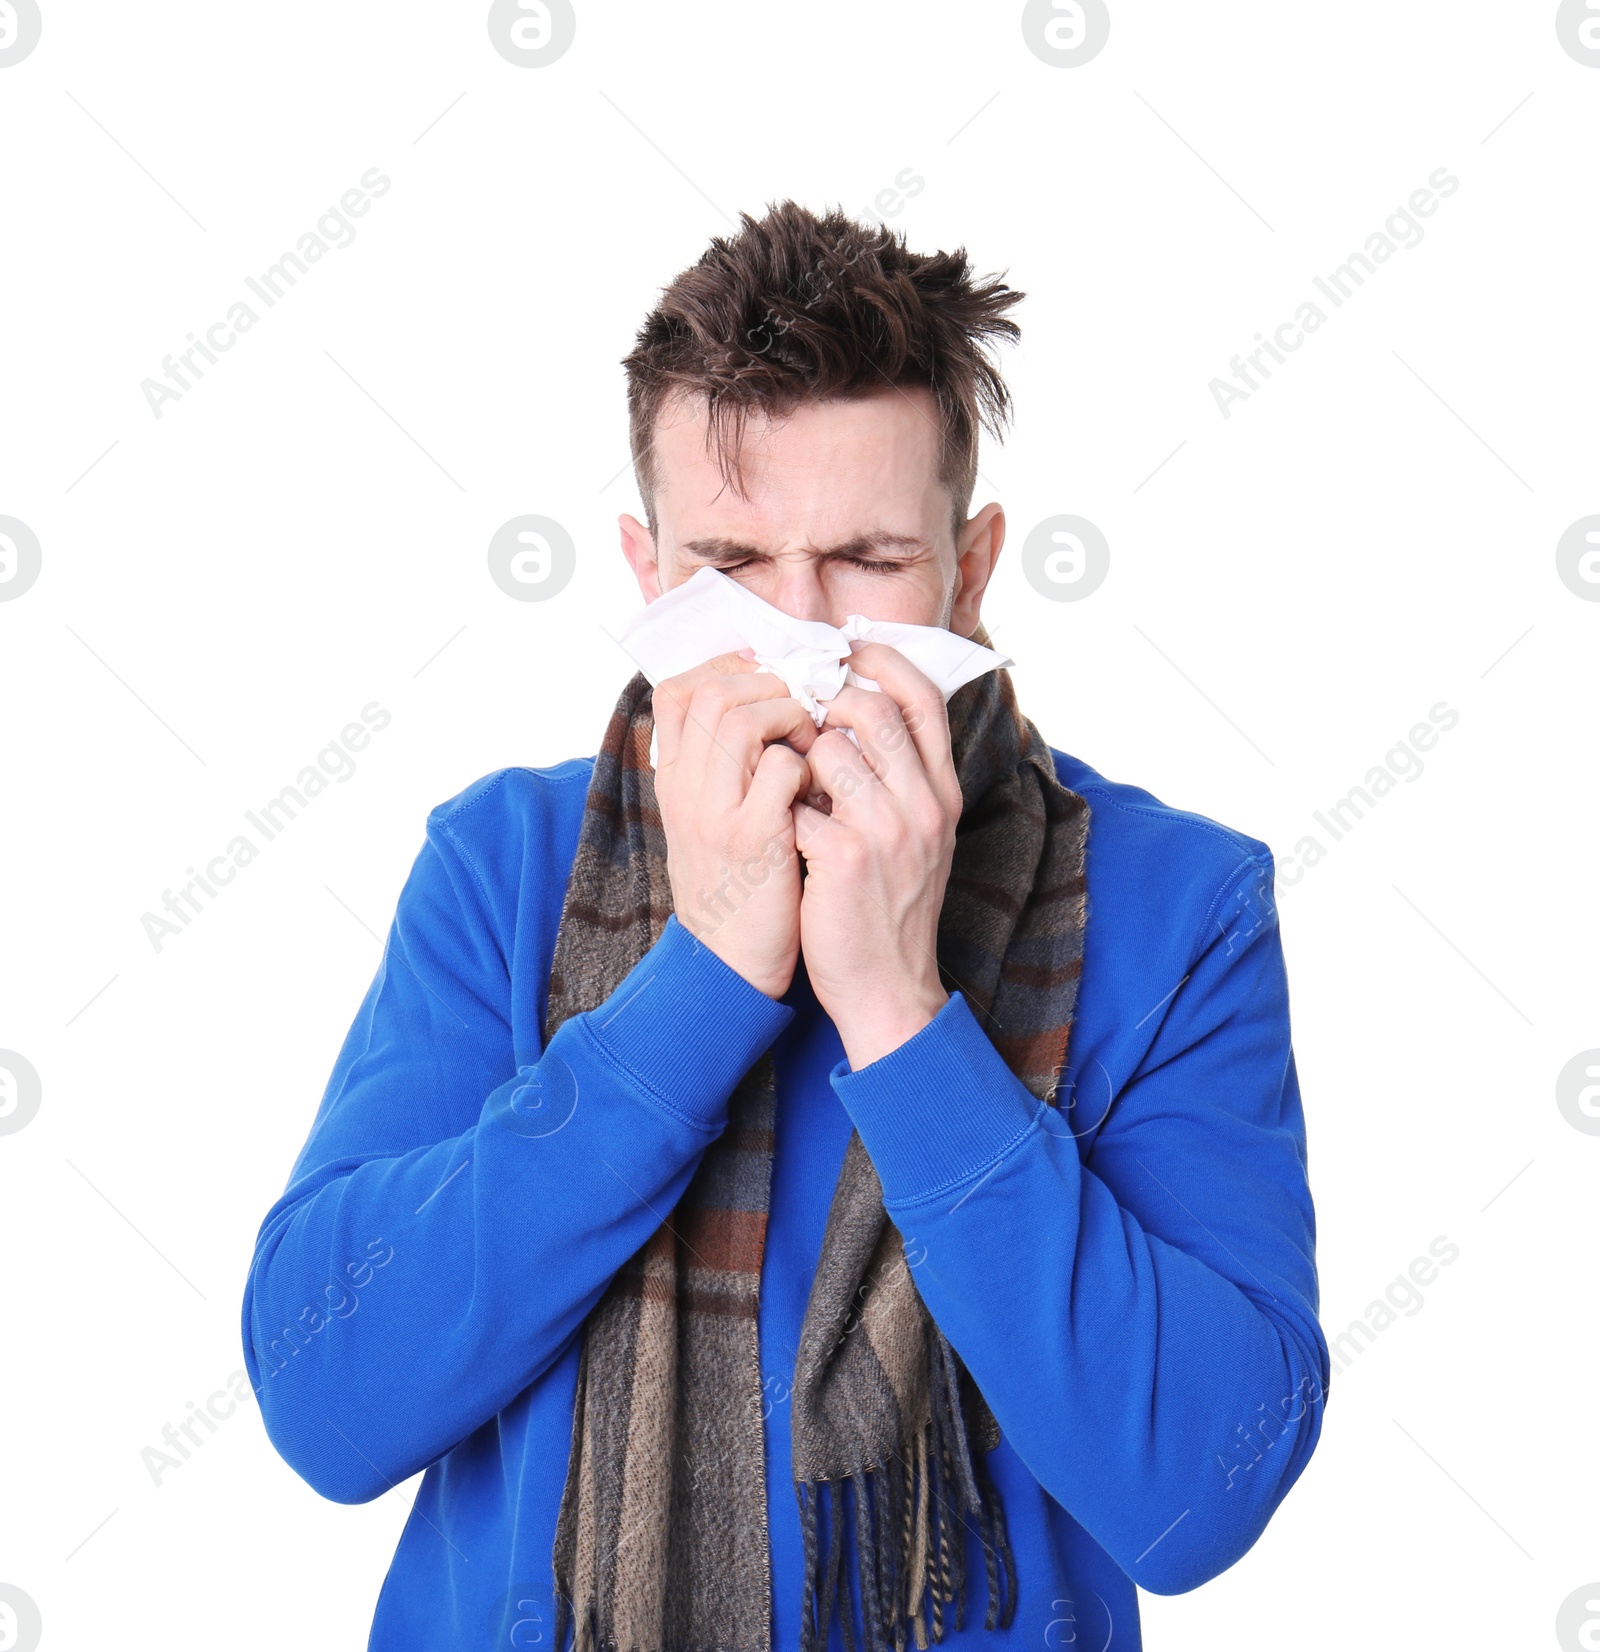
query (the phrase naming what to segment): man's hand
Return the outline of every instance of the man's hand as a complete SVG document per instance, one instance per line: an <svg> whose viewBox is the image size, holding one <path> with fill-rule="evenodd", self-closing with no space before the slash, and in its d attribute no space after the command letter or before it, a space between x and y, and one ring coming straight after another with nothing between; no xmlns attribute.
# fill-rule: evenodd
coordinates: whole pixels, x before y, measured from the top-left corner
<svg viewBox="0 0 1600 1652"><path fill-rule="evenodd" d="M776 999L790 986L799 951L800 864L796 852L791 804L811 781L804 753L819 735L815 724L781 679L737 654L726 654L658 684L652 701L657 733L656 793L666 839L668 872L678 921L757 989Z"/></svg>
<svg viewBox="0 0 1600 1652"><path fill-rule="evenodd" d="M947 712L939 689L898 651L882 643L857 643L851 653L851 669L880 685L881 693L847 686L827 706L826 725L807 751L808 796L792 805L798 847L807 867L800 911L801 942L810 979L819 1001L837 1026L852 1068L859 1069L898 1047L934 1018L950 996L940 983L936 952L938 926L963 800L952 759ZM860 750L841 730L854 730ZM825 795L831 812L816 807Z"/></svg>

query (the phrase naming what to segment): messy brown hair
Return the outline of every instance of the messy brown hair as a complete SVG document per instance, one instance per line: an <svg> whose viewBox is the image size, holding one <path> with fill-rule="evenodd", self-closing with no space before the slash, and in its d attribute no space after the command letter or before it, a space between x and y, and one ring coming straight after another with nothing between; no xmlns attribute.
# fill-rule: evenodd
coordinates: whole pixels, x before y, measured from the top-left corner
<svg viewBox="0 0 1600 1652"><path fill-rule="evenodd" d="M869 227L834 209L818 215L789 199L769 206L760 221L741 211L742 228L735 236L714 238L701 258L666 287L626 358L632 460L652 535L656 534L654 430L665 403L681 394L705 399L708 451L714 443L723 480L740 492L738 454L748 416L783 417L805 402L858 399L893 387L922 386L933 394L941 424L939 479L952 493L954 531L964 525L976 482L980 427L999 440L1012 411L1011 396L987 349L993 338L1018 339L1021 329L1003 313L1025 297L996 277L974 280L965 250L921 254L907 251L904 233Z"/></svg>

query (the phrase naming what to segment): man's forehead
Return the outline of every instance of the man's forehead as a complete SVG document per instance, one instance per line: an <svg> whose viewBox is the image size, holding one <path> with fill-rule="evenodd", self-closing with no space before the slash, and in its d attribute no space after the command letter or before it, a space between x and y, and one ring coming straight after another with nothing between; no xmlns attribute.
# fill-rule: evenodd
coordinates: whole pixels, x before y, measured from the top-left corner
<svg viewBox="0 0 1600 1652"><path fill-rule="evenodd" d="M918 386L843 400L807 401L780 413L749 409L738 429L738 450L741 463L792 468L859 457L868 460L894 453L901 463L912 454L931 461L938 455L940 428L930 393ZM681 395L665 404L652 435L659 455L669 458L674 466L718 467L717 438L704 397ZM724 428L731 447L736 426L730 417Z"/></svg>
<svg viewBox="0 0 1600 1652"><path fill-rule="evenodd" d="M866 398L860 403L811 403L775 420L753 415L727 456L731 468L725 473L702 406L657 430L657 507L675 518L674 538L688 551L702 541L733 540L747 555L802 548L825 551L852 546L865 555L864 536L878 535L880 553L902 556L916 555L917 546L889 542L923 536L922 550L948 510L947 492L938 477L938 434L916 406L892 396ZM721 557L721 549L707 544L705 550Z"/></svg>

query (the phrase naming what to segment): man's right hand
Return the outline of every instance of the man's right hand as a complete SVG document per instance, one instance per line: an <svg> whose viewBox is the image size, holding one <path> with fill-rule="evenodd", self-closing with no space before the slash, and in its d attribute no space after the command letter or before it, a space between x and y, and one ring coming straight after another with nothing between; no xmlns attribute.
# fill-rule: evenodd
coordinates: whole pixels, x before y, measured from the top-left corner
<svg viewBox="0 0 1600 1652"><path fill-rule="evenodd" d="M735 652L717 657L657 685L652 700L657 733L656 793L666 839L668 871L678 921L742 977L773 999L789 987L799 954L800 861L796 849L791 805L809 784L809 767L803 756L820 732L783 680Z"/></svg>
<svg viewBox="0 0 1600 1652"><path fill-rule="evenodd" d="M658 684L651 703L656 715L656 797L667 844L667 869L678 922L770 999L787 992L799 957L799 899L802 878L791 807L812 778L804 756L820 732L784 680L737 653L720 655Z"/></svg>

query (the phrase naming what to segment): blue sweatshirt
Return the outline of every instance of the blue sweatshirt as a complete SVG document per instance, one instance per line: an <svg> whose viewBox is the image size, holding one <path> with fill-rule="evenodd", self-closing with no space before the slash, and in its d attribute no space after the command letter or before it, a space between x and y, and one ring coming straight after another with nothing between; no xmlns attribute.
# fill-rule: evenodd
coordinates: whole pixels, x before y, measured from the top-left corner
<svg viewBox="0 0 1600 1652"><path fill-rule="evenodd" d="M1087 946L1061 1110L1040 1106L997 1054L960 991L902 1047L855 1072L801 970L781 1002L760 993L671 917L654 948L603 1006L567 1021L542 1051L550 960L594 759L492 773L431 813L376 976L355 1018L288 1186L261 1226L242 1308L245 1355L271 1440L322 1496L357 1504L427 1470L377 1604L370 1649L551 1648L552 1539L568 1461L581 1326L611 1277L670 1212L724 1121L730 1092L763 1049L776 1054L776 1147L759 1311L776 1652L796 1648L803 1568L787 1405L799 1333L832 1195L852 1127L868 1147L925 1303L985 1395L1004 1437L989 1459L1015 1546L1019 1603L1010 1631L983 1631L982 1553L969 1535L971 1589L959 1648L1140 1648L1136 1586L1165 1595L1196 1588L1245 1554L1308 1461L1319 1434L1329 1354L1317 1320L1314 1220L1268 847L1054 753L1059 778L1089 802Z"/></svg>

